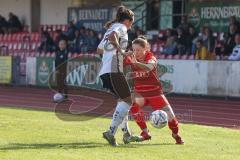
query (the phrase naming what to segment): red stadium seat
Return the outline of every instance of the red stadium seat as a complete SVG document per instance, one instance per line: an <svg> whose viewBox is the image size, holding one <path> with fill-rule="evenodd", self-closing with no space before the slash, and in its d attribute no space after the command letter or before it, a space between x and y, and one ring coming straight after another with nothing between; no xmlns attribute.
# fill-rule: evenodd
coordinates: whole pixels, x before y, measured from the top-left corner
<svg viewBox="0 0 240 160"><path fill-rule="evenodd" d="M44 56L47 57L51 57L51 52L49 52Z"/></svg>
<svg viewBox="0 0 240 160"><path fill-rule="evenodd" d="M62 25L62 31L65 31L63 32L67 31L67 27L68 29L67 25Z"/></svg>
<svg viewBox="0 0 240 160"><path fill-rule="evenodd" d="M75 58L79 57L79 53L74 53L73 56L73 58Z"/></svg>
<svg viewBox="0 0 240 160"><path fill-rule="evenodd" d="M39 56L41 57L45 57L45 54L47 53L42 52L42 54L41 52Z"/></svg>
<svg viewBox="0 0 240 160"><path fill-rule="evenodd" d="M166 59L173 59L173 55L167 55Z"/></svg>
<svg viewBox="0 0 240 160"><path fill-rule="evenodd" d="M11 41L12 39L12 34L5 34L7 35L6 39L7 41Z"/></svg>
<svg viewBox="0 0 240 160"><path fill-rule="evenodd" d="M3 41L7 41L7 34L4 34L3 37Z"/></svg>
<svg viewBox="0 0 240 160"><path fill-rule="evenodd" d="M181 58L182 60L186 60L188 57L188 55L184 54L186 55L182 55Z"/></svg>
<svg viewBox="0 0 240 160"><path fill-rule="evenodd" d="M57 25L51 25L51 29L53 30L50 30L55 32L57 29Z"/></svg>
<svg viewBox="0 0 240 160"><path fill-rule="evenodd" d="M56 53L54 52L52 52L51 57L53 57L53 59L56 55Z"/></svg>
<svg viewBox="0 0 240 160"><path fill-rule="evenodd" d="M9 50L13 50L13 42L9 42L8 44L8 48Z"/></svg>
<svg viewBox="0 0 240 160"><path fill-rule="evenodd" d="M173 56L173 59L180 59L180 56L181 55L177 54Z"/></svg>
<svg viewBox="0 0 240 160"><path fill-rule="evenodd" d="M195 58L195 56L193 55L191 55L187 58L190 60L194 60Z"/></svg>
<svg viewBox="0 0 240 160"><path fill-rule="evenodd" d="M163 54L161 54L159 58L161 59L165 59L166 56Z"/></svg>

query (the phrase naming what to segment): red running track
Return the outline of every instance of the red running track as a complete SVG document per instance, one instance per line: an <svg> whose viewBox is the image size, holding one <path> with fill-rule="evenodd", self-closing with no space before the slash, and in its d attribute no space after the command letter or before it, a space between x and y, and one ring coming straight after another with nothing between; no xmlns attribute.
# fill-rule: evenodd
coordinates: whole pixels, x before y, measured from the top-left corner
<svg viewBox="0 0 240 160"><path fill-rule="evenodd" d="M198 98L182 96L177 96L175 97L168 97L169 100L178 118L181 122L192 123L214 126L219 126L233 128L240 128L240 100L208 99L210 98ZM46 110L55 111L56 104L52 102L53 91L49 89L37 88L18 87L0 86L0 106L14 107L29 108ZM74 102L71 106L70 110L73 112L89 112L93 114L104 116L109 116L111 115L116 102L116 101L112 96L108 94L103 92L86 89L79 89L77 93L76 93L68 98Z"/></svg>

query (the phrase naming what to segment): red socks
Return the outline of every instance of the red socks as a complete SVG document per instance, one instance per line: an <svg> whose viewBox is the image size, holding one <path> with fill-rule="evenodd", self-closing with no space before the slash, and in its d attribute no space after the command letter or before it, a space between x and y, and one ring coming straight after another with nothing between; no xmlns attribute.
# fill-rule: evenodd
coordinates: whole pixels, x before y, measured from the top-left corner
<svg viewBox="0 0 240 160"><path fill-rule="evenodd" d="M145 117L144 112L140 111L140 110L139 106L135 103L134 103L131 108L130 111L130 112L134 119L137 124L141 129L142 130L146 129L147 127L145 120Z"/></svg>
<svg viewBox="0 0 240 160"><path fill-rule="evenodd" d="M178 124L178 120L175 118L170 121L168 123L169 128L173 131L171 132L176 135L177 134L178 134L179 129Z"/></svg>
<svg viewBox="0 0 240 160"><path fill-rule="evenodd" d="M139 106L135 103L131 106L130 112L138 126L143 130L147 129L147 128L144 112L141 111ZM168 125L170 129L171 129L173 134L178 134L179 130L178 124L178 120L175 118L168 122Z"/></svg>

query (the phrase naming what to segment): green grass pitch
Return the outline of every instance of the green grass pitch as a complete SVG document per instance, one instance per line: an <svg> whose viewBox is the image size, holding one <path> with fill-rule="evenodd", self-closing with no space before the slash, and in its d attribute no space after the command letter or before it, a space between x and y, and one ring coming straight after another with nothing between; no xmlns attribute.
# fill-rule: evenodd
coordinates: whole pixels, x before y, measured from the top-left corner
<svg viewBox="0 0 240 160"><path fill-rule="evenodd" d="M181 124L181 133L186 143L184 146L175 145L173 140L167 127L160 130L152 128L149 123L150 130L153 136L152 140L142 143L135 143L128 145L124 145L121 140L123 135L119 129L117 136L120 146L116 148L109 146L102 137L102 132L106 130L110 122L109 118L98 118L83 122L66 122L58 119L53 112L5 108L0 108L0 160L91 160L167 160L235 160L240 159L240 131L217 127L211 127L187 124ZM139 129L134 122L130 122L130 126L135 133L139 133Z"/></svg>

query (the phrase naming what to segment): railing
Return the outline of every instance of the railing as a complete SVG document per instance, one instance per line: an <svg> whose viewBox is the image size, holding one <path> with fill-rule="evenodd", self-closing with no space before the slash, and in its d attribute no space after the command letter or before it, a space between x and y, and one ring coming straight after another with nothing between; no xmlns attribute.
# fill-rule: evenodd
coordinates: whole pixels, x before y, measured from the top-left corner
<svg viewBox="0 0 240 160"><path fill-rule="evenodd" d="M146 24L147 25L146 21L144 21L144 18L148 17L147 16L147 8L142 12L142 14L141 18L135 20L134 25L135 25L139 22L140 22L141 20L142 24L141 28L146 30L147 28ZM133 12L140 8L141 6L142 8L145 4L147 6L145 7L149 6L147 5L153 1L155 0L145 0L147 1L142 1L144 2L140 4L133 9L132 10ZM150 21L150 23L151 23L156 20L156 19L160 17L161 16L157 16L153 17Z"/></svg>

